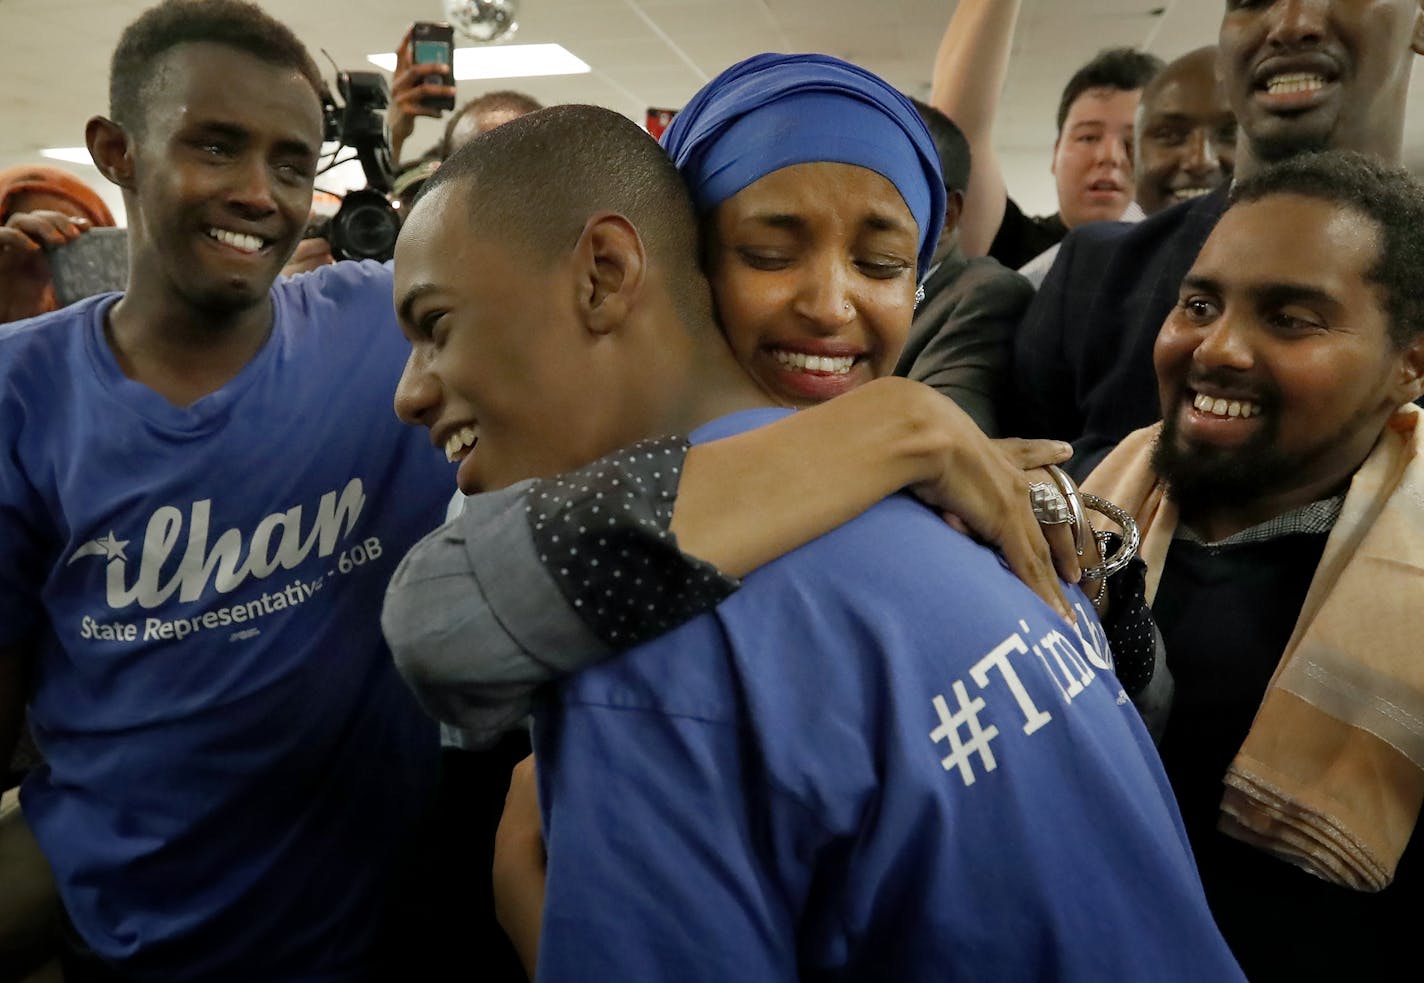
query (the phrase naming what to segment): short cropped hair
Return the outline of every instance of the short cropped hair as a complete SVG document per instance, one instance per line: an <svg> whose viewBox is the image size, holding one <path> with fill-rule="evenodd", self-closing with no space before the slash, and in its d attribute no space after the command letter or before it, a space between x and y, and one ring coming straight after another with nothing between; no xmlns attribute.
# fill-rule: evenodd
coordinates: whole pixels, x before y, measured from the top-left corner
<svg viewBox="0 0 1424 983"><path fill-rule="evenodd" d="M467 102L452 114L446 125L442 138L438 146L441 159L451 156L456 148L452 142L455 129L459 122L468 115L481 113L510 112L523 115L537 111L543 108L542 104L527 94L512 90L497 90L477 97Z"/></svg>
<svg viewBox="0 0 1424 983"><path fill-rule="evenodd" d="M917 99L910 99L929 131L941 164L944 185L947 192L967 193L972 161L971 149L968 141L960 128L945 114L932 106Z"/></svg>
<svg viewBox="0 0 1424 983"><path fill-rule="evenodd" d="M289 28L247 0L165 0L145 12L125 28L114 51L110 66L109 89L110 117L132 132L141 132L145 125L145 104L152 87L162 81L155 67L169 50L184 43L205 42L232 47L276 66L298 70L309 83L320 102L324 86L320 72L304 45Z"/></svg>
<svg viewBox="0 0 1424 983"><path fill-rule="evenodd" d="M1378 260L1366 277L1383 290L1391 340L1397 349L1406 347L1424 331L1424 292L1419 291L1419 272L1424 269L1424 184L1404 169L1388 165L1358 151L1336 151L1301 154L1268 166L1237 183L1231 193L1232 205L1255 202L1272 195L1291 194L1322 200L1353 211L1370 220L1379 228L1381 241Z"/></svg>
<svg viewBox="0 0 1424 983"><path fill-rule="evenodd" d="M475 137L456 150L425 183L420 199L452 185L468 193L470 227L487 236L528 248L536 260L553 262L574 247L590 215L606 210L621 214L637 228L651 260L662 263L674 277L700 281L698 224L694 207L681 175L655 140L629 119L616 112L594 106L571 104L537 110ZM690 324L705 312L682 306L679 310ZM674 283L674 300L682 305L681 293L702 295L705 291L678 291Z"/></svg>
<svg viewBox="0 0 1424 983"><path fill-rule="evenodd" d="M1130 48L1119 47L1102 50L1071 77L1064 89L1059 104L1056 121L1057 132L1061 133L1072 104L1085 92L1096 89L1108 89L1129 92L1141 89L1165 67L1163 60L1153 55Z"/></svg>

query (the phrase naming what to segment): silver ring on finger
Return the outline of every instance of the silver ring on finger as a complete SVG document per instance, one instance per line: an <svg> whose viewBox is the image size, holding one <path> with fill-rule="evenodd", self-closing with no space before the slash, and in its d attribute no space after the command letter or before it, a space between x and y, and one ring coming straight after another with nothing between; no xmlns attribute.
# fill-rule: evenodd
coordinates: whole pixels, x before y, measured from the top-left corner
<svg viewBox="0 0 1424 983"><path fill-rule="evenodd" d="M1085 536L1092 532L1075 482L1062 469L1055 465L1048 465L1045 469L1062 495L1066 499L1074 540L1074 544L1077 555L1082 557L1085 547Z"/></svg>
<svg viewBox="0 0 1424 983"><path fill-rule="evenodd" d="M1029 487L1030 504L1036 519L1042 525L1050 526L1072 522L1072 514L1067 500L1060 490L1050 482L1032 482Z"/></svg>

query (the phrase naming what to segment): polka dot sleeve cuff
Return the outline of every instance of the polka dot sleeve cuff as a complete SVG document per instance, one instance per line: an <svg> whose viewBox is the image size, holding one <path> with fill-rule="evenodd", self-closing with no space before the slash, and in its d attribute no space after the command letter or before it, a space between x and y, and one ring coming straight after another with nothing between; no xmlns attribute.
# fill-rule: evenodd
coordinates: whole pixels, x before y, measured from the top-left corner
<svg viewBox="0 0 1424 983"><path fill-rule="evenodd" d="M1109 613L1103 625L1113 654L1116 673L1129 697L1135 697L1145 689L1155 673L1157 654L1155 622L1145 596L1146 566L1140 558L1134 557L1126 567L1108 579L1107 586L1110 599ZM1120 537L1112 532L1106 552L1110 553L1119 548Z"/></svg>
<svg viewBox="0 0 1424 983"><path fill-rule="evenodd" d="M641 442L566 475L535 481L526 496L527 519L541 562L591 631L609 646L621 650L658 636L718 604L737 589L740 583L709 564L681 552L669 528L688 442L682 437L667 437Z"/></svg>

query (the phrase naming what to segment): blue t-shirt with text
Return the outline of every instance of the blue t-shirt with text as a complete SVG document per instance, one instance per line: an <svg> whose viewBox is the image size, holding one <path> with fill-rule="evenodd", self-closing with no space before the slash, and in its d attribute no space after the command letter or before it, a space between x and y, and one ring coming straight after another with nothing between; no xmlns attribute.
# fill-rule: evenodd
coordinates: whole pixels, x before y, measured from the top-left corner
<svg viewBox="0 0 1424 983"><path fill-rule="evenodd" d="M1070 626L1018 581L995 554L951 530L931 511L902 495L755 572L716 611L563 683L537 714L536 749L549 864L539 979L671 981L773 980L1230 981L1242 976L1211 919L1168 783L1144 727L1113 674L1104 634L1082 592L1071 590L1079 621ZM694 443L740 432L773 418L777 411L752 411L719 420L693 434Z"/></svg>
<svg viewBox="0 0 1424 983"><path fill-rule="evenodd" d="M274 285L274 329L261 351L222 389L182 409L123 374L105 338L106 313L119 297L107 294L0 331L0 647L19 645L38 654L29 719L45 761L21 788L25 814L54 871L68 913L89 947L137 979L354 980L378 922L385 884L434 788L438 737L395 672L377 623L383 591L397 560L442 517L453 475L424 433L397 422L391 399L408 351L393 318L390 271L374 264L343 263Z"/></svg>

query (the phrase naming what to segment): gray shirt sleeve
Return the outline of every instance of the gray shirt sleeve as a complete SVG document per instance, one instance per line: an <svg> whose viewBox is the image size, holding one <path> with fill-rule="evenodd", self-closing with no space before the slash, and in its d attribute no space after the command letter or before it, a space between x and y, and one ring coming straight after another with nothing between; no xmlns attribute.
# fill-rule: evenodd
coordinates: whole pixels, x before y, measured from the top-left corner
<svg viewBox="0 0 1424 983"><path fill-rule="evenodd" d="M470 748L489 744L528 715L537 688L663 633L712 608L738 588L739 582L702 560L682 552L670 528L687 442L679 436L642 441L563 476L522 482L502 491L465 498L463 511L414 546L396 570L387 592L381 623L399 669L429 713L463 731L453 743Z"/></svg>
<svg viewBox="0 0 1424 983"><path fill-rule="evenodd" d="M501 491L469 497L462 512L414 546L398 567L387 590L381 624L399 669L428 713L463 730L465 746L478 746L492 742L526 716L538 686L608 656L613 651L586 626L542 562L526 517L526 498L532 482L522 482Z"/></svg>

